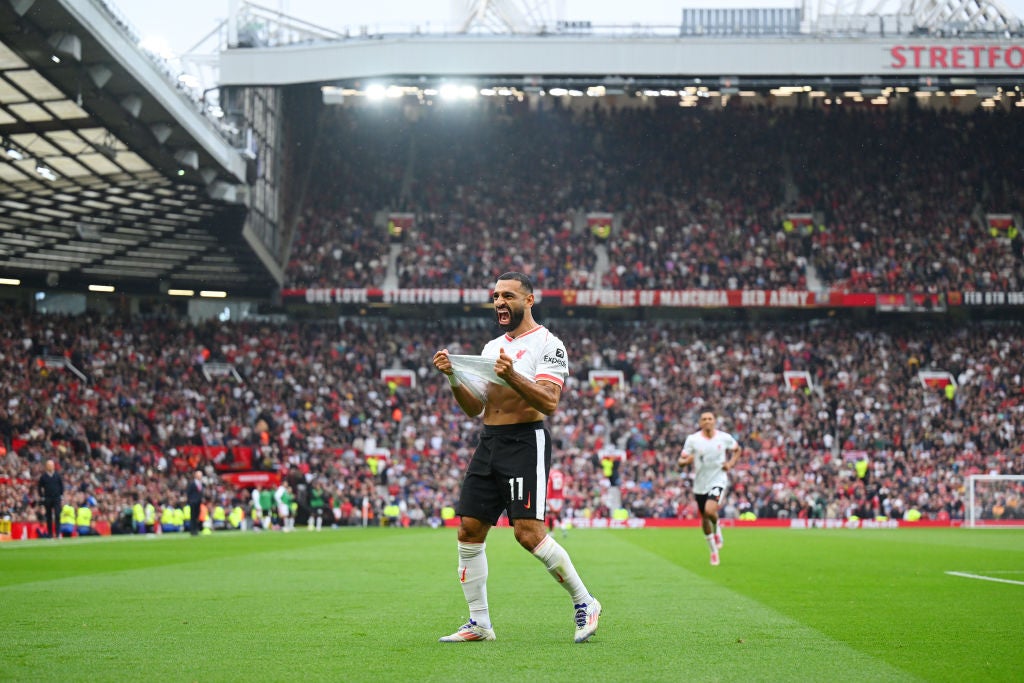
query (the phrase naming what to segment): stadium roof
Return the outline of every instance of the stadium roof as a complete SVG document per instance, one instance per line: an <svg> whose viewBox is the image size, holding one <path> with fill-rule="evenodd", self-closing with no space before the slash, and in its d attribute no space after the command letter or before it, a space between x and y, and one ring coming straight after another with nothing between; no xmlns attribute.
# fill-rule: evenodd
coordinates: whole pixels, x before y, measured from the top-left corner
<svg viewBox="0 0 1024 683"><path fill-rule="evenodd" d="M171 71L140 50L125 23L101 2L0 0L0 276L32 285L73 289L94 284L116 284L119 291L154 294L172 289L226 290L233 294L267 295L280 281L279 267L243 239L246 160L219 132Z"/></svg>
<svg viewBox="0 0 1024 683"><path fill-rule="evenodd" d="M448 83L487 87L563 88L582 90L604 86L634 92L724 80L748 90L810 85L815 89L845 91L867 79L866 86L949 87L1013 88L1019 85L1024 56L1020 38L1021 22L993 0L880 1L866 13L859 2L824 2L814 18L803 8L743 8L683 9L679 26L600 26L587 21L554 21L544 17L535 0L471 0L462 30L452 33L370 34L340 35L303 26L281 14L269 14L253 3L243 3L219 58L219 82L223 85L253 86L317 83L352 89L378 84L436 89Z"/></svg>

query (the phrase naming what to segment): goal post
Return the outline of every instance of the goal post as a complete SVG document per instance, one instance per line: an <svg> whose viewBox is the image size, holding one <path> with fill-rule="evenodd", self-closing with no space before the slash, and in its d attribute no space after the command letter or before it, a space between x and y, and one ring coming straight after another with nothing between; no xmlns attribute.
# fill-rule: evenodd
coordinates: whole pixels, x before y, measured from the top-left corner
<svg viewBox="0 0 1024 683"><path fill-rule="evenodd" d="M1024 528L1024 475L970 475L968 479L967 509L965 516L966 526L970 528Z"/></svg>

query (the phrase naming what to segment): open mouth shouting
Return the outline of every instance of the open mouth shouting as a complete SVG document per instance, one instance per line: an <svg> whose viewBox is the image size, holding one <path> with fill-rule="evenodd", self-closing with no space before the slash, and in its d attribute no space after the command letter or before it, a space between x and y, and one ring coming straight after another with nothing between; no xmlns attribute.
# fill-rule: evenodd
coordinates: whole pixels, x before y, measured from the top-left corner
<svg viewBox="0 0 1024 683"><path fill-rule="evenodd" d="M523 310L515 311L510 307L506 305L499 305L495 309L498 326L506 333L510 333L516 329L522 322L524 315Z"/></svg>

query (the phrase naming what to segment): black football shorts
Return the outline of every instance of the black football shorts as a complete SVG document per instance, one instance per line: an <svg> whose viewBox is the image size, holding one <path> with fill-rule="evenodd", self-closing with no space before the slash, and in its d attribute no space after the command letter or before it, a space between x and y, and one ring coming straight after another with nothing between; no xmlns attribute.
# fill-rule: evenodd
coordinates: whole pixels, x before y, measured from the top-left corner
<svg viewBox="0 0 1024 683"><path fill-rule="evenodd" d="M507 511L509 519L530 519L545 520L547 479L551 461L551 448L550 435L543 422L539 422L508 425L484 425L477 447L466 471L456 511L458 515L475 518L492 525L496 524L503 511Z"/></svg>
<svg viewBox="0 0 1024 683"><path fill-rule="evenodd" d="M705 510L706 503L708 500L712 500L718 505L720 505L725 489L720 486L714 486L705 494L695 494L695 499L697 503L700 513L703 514Z"/></svg>

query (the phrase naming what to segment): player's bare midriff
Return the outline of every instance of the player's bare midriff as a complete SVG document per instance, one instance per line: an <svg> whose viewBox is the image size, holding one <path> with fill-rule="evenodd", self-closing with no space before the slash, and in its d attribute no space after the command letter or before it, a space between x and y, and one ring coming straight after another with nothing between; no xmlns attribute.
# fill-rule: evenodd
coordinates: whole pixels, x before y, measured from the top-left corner
<svg viewBox="0 0 1024 683"><path fill-rule="evenodd" d="M512 389L500 385L492 384L488 386L488 391L483 418L484 425L503 425L536 422L543 420L545 416L540 412L529 406L521 396Z"/></svg>

